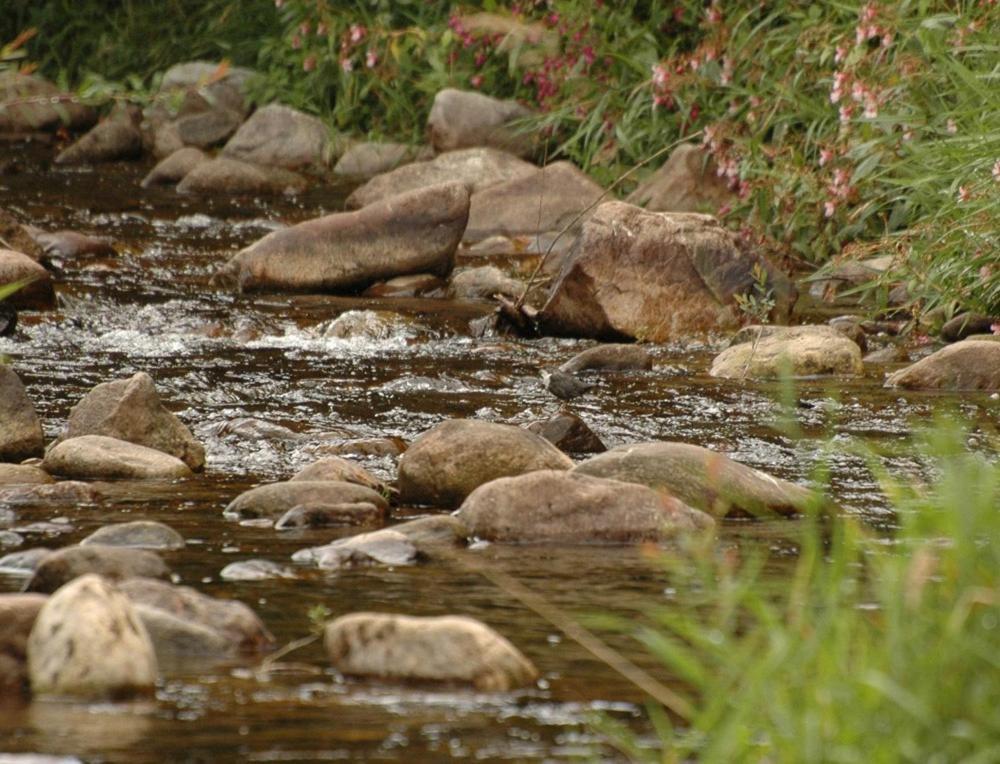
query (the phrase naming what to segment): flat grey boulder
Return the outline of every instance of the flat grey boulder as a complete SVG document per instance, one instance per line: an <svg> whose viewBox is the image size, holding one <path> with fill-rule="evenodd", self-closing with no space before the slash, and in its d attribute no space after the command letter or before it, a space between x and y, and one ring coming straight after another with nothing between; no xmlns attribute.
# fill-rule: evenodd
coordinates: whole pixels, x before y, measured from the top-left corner
<svg viewBox="0 0 1000 764"><path fill-rule="evenodd" d="M408 144L392 143L362 142L349 147L341 156L334 167L333 174L357 178L369 178L376 175L394 170L401 165L418 160L425 160L430 158L427 149Z"/></svg>
<svg viewBox="0 0 1000 764"><path fill-rule="evenodd" d="M40 610L29 637L27 647L29 674L32 691L37 695L65 696L92 699L119 699L152 693L157 677L158 667L152 642L129 600L109 582L96 575L85 575L69 583L50 597Z"/></svg>
<svg viewBox="0 0 1000 764"><path fill-rule="evenodd" d="M198 165L209 160L206 154L198 148L192 147L184 147L175 151L156 164L144 178L140 184L145 188L163 185L172 185L178 183Z"/></svg>
<svg viewBox="0 0 1000 764"><path fill-rule="evenodd" d="M401 194L354 212L335 213L273 232L234 256L217 276L224 281L234 281L240 289L248 291L267 289L303 291L348 292L359 291L377 281L413 273L433 273L445 276L453 267L455 252L464 230L468 214L468 193L462 183L449 182Z"/></svg>
<svg viewBox="0 0 1000 764"><path fill-rule="evenodd" d="M560 161L538 169L530 174L488 187L473 194L471 199L469 222L464 238L465 242L477 242L499 235L510 237L539 235L549 231L559 232L568 226L571 233L578 231L587 210L598 202L604 193L604 189L568 161Z"/></svg>
<svg viewBox="0 0 1000 764"><path fill-rule="evenodd" d="M546 470L492 481L479 487L469 495L456 514L468 527L473 536L490 541L520 543L629 543L666 540L683 534L710 529L715 525L709 516L688 506L673 496L640 485L569 472Z"/></svg>
<svg viewBox="0 0 1000 764"><path fill-rule="evenodd" d="M41 423L20 379L10 366L0 363L0 461L21 461L31 457L40 456L44 450L44 442ZM0 484L11 482L11 472L7 465L0 465L0 469L7 472L0 472ZM27 478L26 468L19 470L22 478ZM21 482L46 482L37 478L33 480L24 480Z"/></svg>
<svg viewBox="0 0 1000 764"><path fill-rule="evenodd" d="M579 353L559 367L560 371L573 374L583 371L599 371L652 370L653 360L648 350L639 345L610 343L595 346Z"/></svg>
<svg viewBox="0 0 1000 764"><path fill-rule="evenodd" d="M86 546L65 547L44 556L23 590L30 592L51 593L70 581L80 576L91 573L116 582L135 577L156 578L168 578L171 571L157 554L146 550L93 544Z"/></svg>
<svg viewBox="0 0 1000 764"><path fill-rule="evenodd" d="M70 478L89 479L134 479L138 480L159 479L180 479L190 477L192 473L189 467L179 459L163 452L123 440L99 435L85 435L64 440L51 447L46 454L43 463L43 468L51 474Z"/></svg>
<svg viewBox="0 0 1000 764"><path fill-rule="evenodd" d="M471 147L492 147L520 156L529 156L535 148L535 131L517 123L534 115L531 110L512 100L502 100L477 92L446 88L436 93L428 118L427 126L431 144L437 152L444 152Z"/></svg>
<svg viewBox="0 0 1000 764"><path fill-rule="evenodd" d="M270 195L295 194L300 193L306 189L308 182L305 177L295 172L281 167L271 166L221 156L196 164L177 185L177 193L250 195L255 194Z"/></svg>
<svg viewBox="0 0 1000 764"><path fill-rule="evenodd" d="M738 324L737 296L756 292L755 266L764 268L777 297L776 315L790 308L793 288L786 278L759 257L742 251L736 236L708 215L649 212L620 201L601 203L586 221L573 249L566 257L537 319L544 331L555 334L604 339L635 339L662 342L734 328Z"/></svg>
<svg viewBox="0 0 1000 764"><path fill-rule="evenodd" d="M37 262L25 254L0 247L0 284L4 285L29 279L31 282L4 300L16 309L45 310L55 306L55 296L52 278L50 272Z"/></svg>
<svg viewBox="0 0 1000 764"><path fill-rule="evenodd" d="M410 163L390 172L377 175L355 190L346 201L348 208L360 208L399 194L444 183L461 182L471 194L502 182L532 174L537 171L538 167L511 154L490 148L474 148L443 153L431 160Z"/></svg>
<svg viewBox="0 0 1000 764"><path fill-rule="evenodd" d="M464 616L419 617L369 612L362 612L343 616L327 624L324 634L324 644L333 667L346 675L397 680L411 680L469 684L481 691L503 692L531 685L538 677L537 669L517 648L485 624Z"/></svg>
<svg viewBox="0 0 1000 764"><path fill-rule="evenodd" d="M330 141L330 131L321 120L286 106L275 104L270 104L259 109L239 128L222 149L223 156L257 164L296 170L317 172L326 167Z"/></svg>
<svg viewBox="0 0 1000 764"><path fill-rule="evenodd" d="M960 391L1000 391L1000 342L987 339L966 339L943 348L911 365L888 376L884 385L897 388Z"/></svg>
<svg viewBox="0 0 1000 764"><path fill-rule="evenodd" d="M795 376L837 375L846 376L863 374L862 351L858 344L833 327L826 325L807 325L794 327L764 326L748 327L740 332L729 347L716 356L709 371L710 376L728 378L776 378L785 373Z"/></svg>
<svg viewBox="0 0 1000 764"><path fill-rule="evenodd" d="M142 520L103 526L79 542L81 546L97 544L108 546L114 546L166 550L182 549L185 545L183 537L176 531L163 523Z"/></svg>
<svg viewBox="0 0 1000 764"><path fill-rule="evenodd" d="M140 372L125 380L119 380L97 385L72 409L62 439L74 438L84 435L102 435L127 441L175 456L196 471L203 469L205 461L204 447L194 437L189 429L172 413L163 406L152 379L147 373Z"/></svg>
<svg viewBox="0 0 1000 764"><path fill-rule="evenodd" d="M669 493L688 505L718 518L731 514L757 516L776 515L791 515L804 511L814 499L811 490L739 463L722 454L694 445L670 442L651 442L618 447L580 463L574 469L574 473L638 484Z"/></svg>
<svg viewBox="0 0 1000 764"><path fill-rule="evenodd" d="M23 693L28 689L28 678L26 649L29 636L37 616L48 598L42 594L0 594L0 699Z"/></svg>
<svg viewBox="0 0 1000 764"><path fill-rule="evenodd" d="M340 505L375 505L384 515L388 510L388 503L382 495L368 487L348 482L332 480L309 480L283 482L260 486L240 494L223 510L226 518L239 520L261 518L277 519L296 506L315 504ZM359 506L354 516L356 524L370 522L371 516L367 508ZM344 515L344 521L350 518Z"/></svg>
<svg viewBox="0 0 1000 764"><path fill-rule="evenodd" d="M715 163L705 152L703 148L694 144L683 144L675 149L664 164L643 182L627 197L626 201L651 211L678 212L703 212L715 215L719 208L732 200L735 195L730 189L725 179L718 177Z"/></svg>
<svg viewBox="0 0 1000 764"><path fill-rule="evenodd" d="M443 422L419 436L400 459L398 482L401 502L455 508L476 488L495 479L540 470L569 470L573 465L572 460L540 436L518 427L475 420L456 419Z"/></svg>

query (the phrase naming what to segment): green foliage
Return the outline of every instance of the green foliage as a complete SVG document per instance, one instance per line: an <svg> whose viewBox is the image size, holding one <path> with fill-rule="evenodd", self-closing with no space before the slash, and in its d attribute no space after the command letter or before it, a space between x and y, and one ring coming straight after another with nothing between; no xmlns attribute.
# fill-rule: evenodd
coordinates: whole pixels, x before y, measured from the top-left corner
<svg viewBox="0 0 1000 764"><path fill-rule="evenodd" d="M1000 761L1000 655L996 648L1000 622L1000 464L995 457L967 451L965 431L943 420L920 436L917 451L936 474L932 485L888 471L875 453L865 452L897 515L900 530L891 542L875 537L850 517L824 524L814 517L806 521L797 562L788 570L783 587L775 588L775 570L761 574L772 562L759 553L741 561L737 555L712 552L663 562L681 603L651 611L645 623L624 626L686 687L695 711L686 724L675 726L661 713L655 714L663 749L644 753L627 732L606 725L606 732L636 758L665 761L697 761L984 762Z"/></svg>

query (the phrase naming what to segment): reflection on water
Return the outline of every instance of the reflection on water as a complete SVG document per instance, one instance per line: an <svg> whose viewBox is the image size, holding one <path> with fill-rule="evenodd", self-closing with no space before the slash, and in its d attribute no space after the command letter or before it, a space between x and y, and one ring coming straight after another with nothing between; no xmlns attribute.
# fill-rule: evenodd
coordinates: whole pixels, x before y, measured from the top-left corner
<svg viewBox="0 0 1000 764"><path fill-rule="evenodd" d="M362 609L424 614L465 613L495 626L538 665L544 678L534 690L503 696L344 681L327 669L320 648L312 645L287 659L303 666L261 678L247 666L169 666L155 703L141 708L54 704L9 704L0 710L0 751L42 752L109 761L292 761L400 758L431 762L446 757L511 761L614 757L585 725L595 711L630 721L642 735L641 695L534 614L454 559L397 569L367 568L325 573L296 566L296 579L223 582L218 573L231 562L262 557L288 566L294 550L323 543L349 530L281 532L225 521L221 510L239 492L261 482L282 479L344 441L391 437L409 440L445 417L467 416L521 424L553 414L559 407L539 384L538 369L559 364L589 343L566 340L471 339L467 323L491 310L489 305L425 299L365 299L308 295L234 295L209 285L210 274L232 253L275 227L339 209L345 188L319 189L295 201L201 200L137 187L144 168L117 164L87 174L46 168L47 159L28 152L26 173L0 178L0 203L46 230L69 228L111 237L120 257L58 263L59 311L23 314L21 335L0 341L0 353L11 356L44 422L47 438L55 437L74 403L95 384L144 370L154 377L162 396L207 445L207 473L183 484L117 484L101 486L106 498L91 504L16 508L21 527L66 517L67 533L29 535L29 543L59 546L76 541L105 523L145 518L167 522L187 538L187 548L163 555L182 581L213 595L240 598L255 608L282 643L309 632L308 609L322 603L337 615ZM830 464L833 492L846 509L891 525L876 486L860 460L838 446L857 435L894 443L938 405L938 397L882 390L881 369L853 382L811 380L800 385L797 418L805 439L789 439L778 426L780 386L713 380L706 375L711 345L653 347L653 371L605 376L574 408L608 445L655 439L680 440L722 450L749 464L796 481L808 480L820 457ZM469 552L507 572L571 614L608 612L626 616L674 596L660 574L632 548L549 549L487 546ZM722 529L723 544L774 549L773 575L780 578L795 549L795 522L734 523ZM373 334L327 336L328 323L348 310L377 310L394 317ZM359 456L365 466L387 481L395 478L394 456ZM996 421L995 403L966 400L961 413L970 419ZM608 641L668 682L626 636L611 634ZM0 576L0 591L17 591L24 579L5 569ZM889 458L895 470L921 470L906 458ZM823 453L826 437L833 437L834 452ZM400 507L397 518L420 514Z"/></svg>

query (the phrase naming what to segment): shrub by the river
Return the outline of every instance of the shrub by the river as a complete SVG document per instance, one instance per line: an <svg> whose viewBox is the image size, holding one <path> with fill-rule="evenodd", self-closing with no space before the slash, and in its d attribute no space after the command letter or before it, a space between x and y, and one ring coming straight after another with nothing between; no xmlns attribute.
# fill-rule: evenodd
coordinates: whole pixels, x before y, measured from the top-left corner
<svg viewBox="0 0 1000 764"><path fill-rule="evenodd" d="M655 714L663 748L652 753L619 728L606 727L613 740L637 760L684 761L990 762L1000 760L1000 494L1000 463L995 450L988 456L968 450L965 431L944 423L920 436L917 450L934 476L929 484L911 475L889 474L873 454L869 458L896 515L899 530L889 538L874 535L850 518L827 524L808 520L797 559L786 577L763 573L771 562L764 556L710 555L664 562L677 603L652 611L644 624L628 627L665 668L685 685L690 708L686 722L672 727L664 713Z"/></svg>

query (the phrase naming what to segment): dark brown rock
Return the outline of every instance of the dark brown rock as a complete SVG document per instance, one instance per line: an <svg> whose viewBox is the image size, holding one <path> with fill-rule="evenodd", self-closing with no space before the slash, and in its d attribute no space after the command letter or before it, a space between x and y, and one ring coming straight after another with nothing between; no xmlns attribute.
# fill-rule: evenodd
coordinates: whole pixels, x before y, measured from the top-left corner
<svg viewBox="0 0 1000 764"><path fill-rule="evenodd" d="M144 550L121 547L96 545L72 546L57 550L43 559L23 590L33 592L52 593L68 582L80 576L90 573L95 573L111 581L122 581L129 578L142 577L167 579L171 571L155 553Z"/></svg>
<svg viewBox="0 0 1000 764"><path fill-rule="evenodd" d="M537 434L544 438L562 451L575 454L584 453L600 453L607 450L605 445L600 439L580 417L569 411L563 410L546 420L531 423L527 426L528 430Z"/></svg>
<svg viewBox="0 0 1000 764"><path fill-rule="evenodd" d="M957 342L978 334L991 334L993 325L1000 325L1000 317L989 317L984 315L971 313L963 313L946 322L941 328L940 333L941 339L950 343Z"/></svg>
<svg viewBox="0 0 1000 764"><path fill-rule="evenodd" d="M583 371L602 371L651 370L653 365L653 359L649 352L641 346L633 344L602 344L583 351L579 353L559 367L560 371L573 374Z"/></svg>

